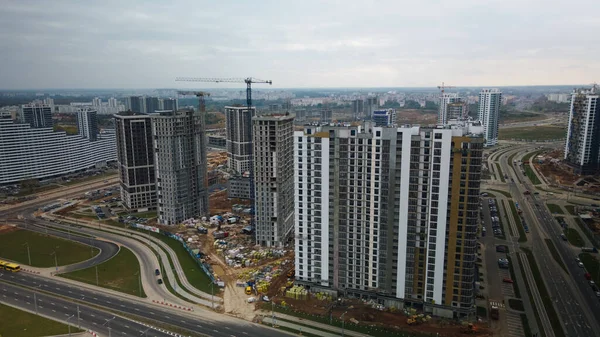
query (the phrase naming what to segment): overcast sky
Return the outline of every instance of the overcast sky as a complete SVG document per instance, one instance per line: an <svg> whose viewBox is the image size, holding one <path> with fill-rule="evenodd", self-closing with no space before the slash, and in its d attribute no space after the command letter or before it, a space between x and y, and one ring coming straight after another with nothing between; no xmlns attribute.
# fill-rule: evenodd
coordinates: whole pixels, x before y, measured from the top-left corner
<svg viewBox="0 0 600 337"><path fill-rule="evenodd" d="M122 0L118 1L0 0L0 89L52 88L139 88L214 87L219 85L198 83L188 84L173 81L178 76L209 77L254 77L273 80L273 88L312 87L380 87L435 86L442 82L459 86L586 84L600 80L600 0L561 1L551 0L437 0L355 1L351 0L249 1L145 1Z"/></svg>

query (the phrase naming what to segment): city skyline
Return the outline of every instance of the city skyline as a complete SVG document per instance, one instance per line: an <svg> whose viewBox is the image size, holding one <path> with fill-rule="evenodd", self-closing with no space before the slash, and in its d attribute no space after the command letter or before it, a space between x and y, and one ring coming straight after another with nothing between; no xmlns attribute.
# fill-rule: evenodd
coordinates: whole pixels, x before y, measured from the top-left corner
<svg viewBox="0 0 600 337"><path fill-rule="evenodd" d="M593 61L598 38L591 33L597 25L591 14L581 14L577 8L566 3L540 7L537 1L505 1L498 5L462 0L448 6L441 4L386 2L373 5L355 2L329 2L221 4L210 7L187 1L166 4L133 2L57 2L52 7L33 6L31 1L4 2L0 26L4 32L0 37L6 47L0 53L5 65L2 70L3 88L112 88L176 87L176 76L239 77L253 76L273 80L274 88L365 87L428 87L437 85L440 77L453 85L476 86L536 85L545 83L581 85L591 83L600 73L600 65ZM586 0L587 13L593 13L600 5ZM213 84L182 84L181 87L219 87ZM222 84L223 88L240 86Z"/></svg>

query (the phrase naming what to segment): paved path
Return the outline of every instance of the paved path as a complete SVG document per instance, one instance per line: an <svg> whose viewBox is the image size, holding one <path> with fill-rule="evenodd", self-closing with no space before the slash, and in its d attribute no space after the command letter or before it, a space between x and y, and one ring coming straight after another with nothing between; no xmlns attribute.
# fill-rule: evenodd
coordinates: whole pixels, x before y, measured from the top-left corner
<svg viewBox="0 0 600 337"><path fill-rule="evenodd" d="M276 323L276 325L284 325L279 323L283 322L276 318L281 318L289 321L294 322L305 325L309 325L319 329L316 334L317 335L325 336L322 334L326 333L320 330L327 330L337 334L331 336L340 336L343 330L339 327L321 323L297 317L277 312L274 312ZM370 335L365 334L345 329L344 332L345 335L356 337L369 337ZM261 311L257 313L264 316L262 321L271 323L271 312L265 311ZM301 326L295 325L294 329L298 330ZM302 328L304 332L310 332L303 327Z"/></svg>

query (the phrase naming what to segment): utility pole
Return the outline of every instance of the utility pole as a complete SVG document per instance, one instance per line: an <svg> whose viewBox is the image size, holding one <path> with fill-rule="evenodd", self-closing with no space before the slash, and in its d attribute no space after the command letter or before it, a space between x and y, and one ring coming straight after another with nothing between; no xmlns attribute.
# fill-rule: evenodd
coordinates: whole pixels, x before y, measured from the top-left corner
<svg viewBox="0 0 600 337"><path fill-rule="evenodd" d="M105 326L103 325L108 325L109 337L111 337L111 332L110 321L114 320L116 317L117 316L113 316L113 318L109 319L105 319L106 322L102 325Z"/></svg>
<svg viewBox="0 0 600 337"><path fill-rule="evenodd" d="M344 312L341 316L342 322L342 337L344 337L345 336L344 331L345 323L344 316L347 312L348 311Z"/></svg>
<svg viewBox="0 0 600 337"><path fill-rule="evenodd" d="M29 266L31 266L30 248L28 244L28 242L26 242L22 245L26 246L28 254L28 258Z"/></svg>
<svg viewBox="0 0 600 337"><path fill-rule="evenodd" d="M71 316L66 319L66 320L68 327L68 336L71 336L71 333L69 320L75 316L73 315L71 315Z"/></svg>
<svg viewBox="0 0 600 337"><path fill-rule="evenodd" d="M212 295L211 304L213 311L214 309L214 289L213 291L214 282L212 281L210 282L211 288L211 297Z"/></svg>
<svg viewBox="0 0 600 337"><path fill-rule="evenodd" d="M98 287L99 284L98 271L98 267L99 266L95 265L96 277L96 281Z"/></svg>

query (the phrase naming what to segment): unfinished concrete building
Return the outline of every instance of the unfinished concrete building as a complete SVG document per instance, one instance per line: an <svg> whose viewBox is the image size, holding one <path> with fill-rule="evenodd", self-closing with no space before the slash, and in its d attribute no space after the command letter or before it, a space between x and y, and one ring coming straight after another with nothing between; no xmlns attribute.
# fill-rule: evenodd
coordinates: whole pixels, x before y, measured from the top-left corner
<svg viewBox="0 0 600 337"><path fill-rule="evenodd" d="M255 197L255 224L256 242L264 246L273 247L282 247L290 237L294 226L294 193L293 124L294 118L288 114L274 114L253 117L254 171Z"/></svg>

